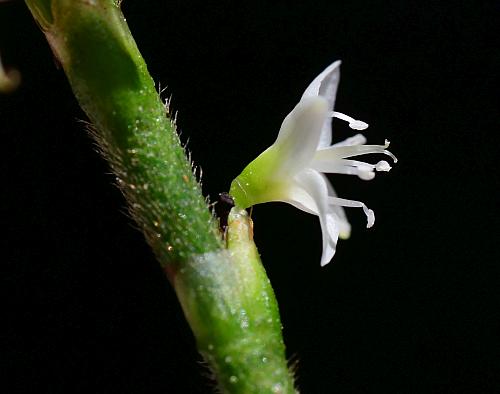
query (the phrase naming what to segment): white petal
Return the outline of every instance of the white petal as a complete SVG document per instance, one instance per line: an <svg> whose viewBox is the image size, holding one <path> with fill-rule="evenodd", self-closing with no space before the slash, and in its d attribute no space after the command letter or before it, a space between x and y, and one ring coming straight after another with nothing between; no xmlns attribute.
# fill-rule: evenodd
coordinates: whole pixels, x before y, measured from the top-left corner
<svg viewBox="0 0 500 394"><path fill-rule="evenodd" d="M297 184L288 190L289 192L286 197L283 198L283 200L279 200L290 204L299 209L307 213L319 216L319 210L315 200L303 187Z"/></svg>
<svg viewBox="0 0 500 394"><path fill-rule="evenodd" d="M303 94L301 100L309 97L320 96L325 98L328 102L328 107L331 112L334 108L338 85L340 78L340 67L341 61L338 60L330 65L312 81ZM331 119L327 118L324 122L318 147L330 146L332 138Z"/></svg>
<svg viewBox="0 0 500 394"><path fill-rule="evenodd" d="M319 142L317 148L322 148L330 146L332 141L332 129L331 120L330 118L326 118L321 131Z"/></svg>
<svg viewBox="0 0 500 394"><path fill-rule="evenodd" d="M313 97L300 101L297 105L288 115L283 122L279 133L277 139L272 148L278 150L278 155L282 161L279 166L275 175L277 177L286 177L294 174L307 167L313 158L315 154L319 141L321 131L327 111L327 103L325 99L320 97Z"/></svg>
<svg viewBox="0 0 500 394"><path fill-rule="evenodd" d="M336 205L330 205L329 207L337 222L339 226L339 237L342 239L349 239L351 232L351 226L348 220L344 210L342 206ZM338 197L333 187L330 182L325 175L321 174L324 179L327 186L328 192L328 197Z"/></svg>
<svg viewBox="0 0 500 394"><path fill-rule="evenodd" d="M333 215L328 206L328 188L324 178L321 174L313 170L307 169L296 175L294 179L296 183L295 187L291 190L288 202L302 209L318 215L321 227L323 244L323 251L321 261L321 266L326 265L332 258L335 253L336 246L339 235L339 227Z"/></svg>
<svg viewBox="0 0 500 394"><path fill-rule="evenodd" d="M315 96L321 96L327 99L329 105L329 109L333 110L340 77L340 69L341 61L338 60L330 65L313 80L302 95L302 99Z"/></svg>
<svg viewBox="0 0 500 394"><path fill-rule="evenodd" d="M375 220L375 216L373 210L369 209L365 204L359 201L351 200L344 199L335 197L329 197L328 202L333 205L337 205L347 207L361 207L367 217L367 228L373 227Z"/></svg>
<svg viewBox="0 0 500 394"><path fill-rule="evenodd" d="M323 250L320 265L324 266L329 263L332 259L336 251L336 247L339 236L340 231L339 224L335 216L330 212L326 213L327 240L326 238L327 245L323 244ZM323 228L324 224L322 224L322 232L324 232ZM325 242L325 238L323 238L323 242Z"/></svg>
<svg viewBox="0 0 500 394"><path fill-rule="evenodd" d="M315 201L308 192L296 184L293 188L291 192L289 192L289 196L293 196L293 200L289 198L280 201L286 202L307 213L319 216L319 210ZM339 238L344 239L349 239L351 232L351 226L347 218L344 210L342 206L330 204L328 215L334 220L338 227L339 234ZM325 175L319 174L323 179L327 187L328 195L330 197L338 197L333 187Z"/></svg>

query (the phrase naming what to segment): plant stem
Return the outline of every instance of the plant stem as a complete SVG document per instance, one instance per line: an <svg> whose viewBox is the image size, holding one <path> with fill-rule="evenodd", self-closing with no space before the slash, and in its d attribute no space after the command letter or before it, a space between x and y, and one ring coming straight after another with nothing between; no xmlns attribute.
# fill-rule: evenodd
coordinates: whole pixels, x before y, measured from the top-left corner
<svg viewBox="0 0 500 394"><path fill-rule="evenodd" d="M26 0L27 5L44 32L55 55L62 65L77 99L90 120L92 133L117 178L117 183L127 200L131 214L137 222L174 287L197 341L198 347L215 373L221 391L229 393L293 393L293 381L287 367L276 300L249 233L248 220L243 212L231 214L227 243L228 249L223 244L217 224L208 209L191 166L179 141L174 122L161 100L119 7L119 0Z"/></svg>

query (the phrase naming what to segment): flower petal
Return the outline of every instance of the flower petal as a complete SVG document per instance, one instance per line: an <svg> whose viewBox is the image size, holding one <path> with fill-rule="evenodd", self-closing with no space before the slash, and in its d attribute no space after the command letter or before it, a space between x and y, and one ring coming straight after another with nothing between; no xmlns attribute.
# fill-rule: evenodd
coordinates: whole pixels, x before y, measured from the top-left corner
<svg viewBox="0 0 500 394"><path fill-rule="evenodd" d="M302 95L302 99L315 96L321 96L328 100L329 108L331 111L334 107L340 76L340 69L341 61L339 59L330 65L313 80Z"/></svg>
<svg viewBox="0 0 500 394"><path fill-rule="evenodd" d="M338 224L339 228L339 237L342 239L349 239L351 232L351 226L348 220L344 210L342 206L336 205L329 205L330 211L333 215ZM328 192L328 197L338 197L333 187L330 182L325 175L321 174L324 179L327 186Z"/></svg>
<svg viewBox="0 0 500 394"><path fill-rule="evenodd" d="M277 157L280 157L280 164L275 173L275 177L289 177L293 175L309 165L315 154L318 145L322 127L327 111L327 101L321 97L312 97L300 101L297 105L288 115L283 122L278 135L277 139L271 148L277 151Z"/></svg>
<svg viewBox="0 0 500 394"><path fill-rule="evenodd" d="M341 61L339 60L330 65L312 81L303 94L301 100L303 100L309 97L318 96L324 97L328 102L328 107L331 112L334 108L337 91L340 78L340 69ZM329 118L324 122L318 147L323 147L331 145L332 138L331 119Z"/></svg>
<svg viewBox="0 0 500 394"><path fill-rule="evenodd" d="M321 266L326 265L332 258L335 253L337 241L339 236L339 226L333 213L328 206L328 189L325 178L319 173L311 169L307 169L294 176L295 184L290 190L287 202L307 212L316 214L319 218L322 232L323 250L321 260Z"/></svg>

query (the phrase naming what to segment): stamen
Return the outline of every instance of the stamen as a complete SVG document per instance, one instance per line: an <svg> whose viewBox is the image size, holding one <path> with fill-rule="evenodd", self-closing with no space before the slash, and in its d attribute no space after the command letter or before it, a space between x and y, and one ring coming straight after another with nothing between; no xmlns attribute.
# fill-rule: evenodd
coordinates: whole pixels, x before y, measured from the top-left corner
<svg viewBox="0 0 500 394"><path fill-rule="evenodd" d="M361 134L357 134L354 136L350 137L343 141L336 143L330 146L338 147L339 146L348 146L361 145L366 143L366 138Z"/></svg>
<svg viewBox="0 0 500 394"><path fill-rule="evenodd" d="M342 159L341 162L344 167L345 172L346 167L355 169L350 171L350 174L354 175L358 175L360 179L367 180L372 180L375 176L375 171L383 171L387 172L391 170L391 167L388 162L383 160L374 165L372 164L354 160L350 160Z"/></svg>
<svg viewBox="0 0 500 394"><path fill-rule="evenodd" d="M348 122L351 129L358 130L363 130L367 128L368 128L368 124L362 121L358 120L355 119L349 116L339 112L335 111L330 111L328 114L329 117L336 118L343 120Z"/></svg>
<svg viewBox="0 0 500 394"><path fill-rule="evenodd" d="M358 207L362 208L364 212L367 217L367 228L373 227L375 220L375 216L373 210L369 209L365 204L359 201L351 200L344 199L335 197L328 197L329 204L337 205L345 207Z"/></svg>
<svg viewBox="0 0 500 394"><path fill-rule="evenodd" d="M380 161L375 165L375 169L378 171L383 171L387 172L391 170L392 167L391 167L387 161L383 160L381 161Z"/></svg>
<svg viewBox="0 0 500 394"><path fill-rule="evenodd" d="M385 150L382 153L389 155L393 160L395 164L396 162L397 164L398 160L390 151ZM385 140L384 148L388 148L390 144L390 141L386 139Z"/></svg>

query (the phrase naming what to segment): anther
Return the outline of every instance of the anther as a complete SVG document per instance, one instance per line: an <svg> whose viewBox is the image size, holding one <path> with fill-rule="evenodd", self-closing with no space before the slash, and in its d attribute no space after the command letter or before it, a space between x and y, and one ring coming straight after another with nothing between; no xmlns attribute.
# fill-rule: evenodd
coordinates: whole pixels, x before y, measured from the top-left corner
<svg viewBox="0 0 500 394"><path fill-rule="evenodd" d="M368 128L368 124L362 121L358 120L355 119L349 116L339 112L335 111L330 111L328 114L329 117L336 118L343 120L349 123L349 127L352 129L357 130L363 130L367 128Z"/></svg>

